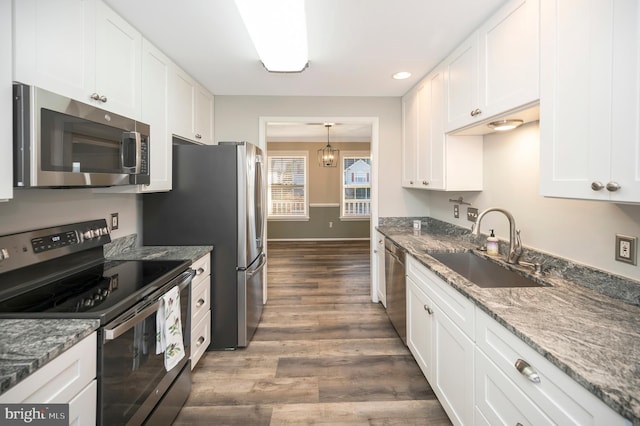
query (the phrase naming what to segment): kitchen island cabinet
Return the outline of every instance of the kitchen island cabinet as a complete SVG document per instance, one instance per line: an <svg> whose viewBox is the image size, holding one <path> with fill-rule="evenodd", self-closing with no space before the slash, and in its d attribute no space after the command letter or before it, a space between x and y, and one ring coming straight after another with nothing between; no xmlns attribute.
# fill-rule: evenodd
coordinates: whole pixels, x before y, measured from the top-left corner
<svg viewBox="0 0 640 426"><path fill-rule="evenodd" d="M211 342L211 314L210 310L211 302L211 256L209 253L192 263L191 268L195 270L196 274L192 281L191 296L191 353L190 357L191 361L191 369L193 370Z"/></svg>
<svg viewBox="0 0 640 426"><path fill-rule="evenodd" d="M576 13L576 3L568 0L541 0L541 84L540 129L541 156L540 161L540 191L543 196L640 203L640 3L636 0L596 1L578 5L580 12Z"/></svg>
<svg viewBox="0 0 640 426"><path fill-rule="evenodd" d="M446 131L451 132L483 122L507 112L535 104L539 98L539 0L512 0L502 7L445 59L447 89L446 93L447 99ZM488 129L479 133L489 133Z"/></svg>
<svg viewBox="0 0 640 426"><path fill-rule="evenodd" d="M23 0L14 2L14 81L36 86L121 115L136 119L140 118L141 95L140 91L142 38L140 33L100 0L65 0L53 2L46 0Z"/></svg>

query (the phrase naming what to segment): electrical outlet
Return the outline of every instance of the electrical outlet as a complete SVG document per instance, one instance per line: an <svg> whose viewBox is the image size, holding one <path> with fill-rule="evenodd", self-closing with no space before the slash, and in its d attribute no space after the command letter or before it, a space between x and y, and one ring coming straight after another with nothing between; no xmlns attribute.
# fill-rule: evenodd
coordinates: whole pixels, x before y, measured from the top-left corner
<svg viewBox="0 0 640 426"><path fill-rule="evenodd" d="M467 209L467 220L475 223L477 219L478 215L478 210L477 208L469 207Z"/></svg>
<svg viewBox="0 0 640 426"><path fill-rule="evenodd" d="M455 204L453 208L454 219L455 218L459 218L459 205Z"/></svg>
<svg viewBox="0 0 640 426"><path fill-rule="evenodd" d="M111 230L115 230L118 229L119 225L119 214L117 213L112 213L111 216Z"/></svg>
<svg viewBox="0 0 640 426"><path fill-rule="evenodd" d="M615 250L615 259L618 261L631 264L636 266L636 259L637 237L633 237L620 234L616 234L615 243L616 241Z"/></svg>

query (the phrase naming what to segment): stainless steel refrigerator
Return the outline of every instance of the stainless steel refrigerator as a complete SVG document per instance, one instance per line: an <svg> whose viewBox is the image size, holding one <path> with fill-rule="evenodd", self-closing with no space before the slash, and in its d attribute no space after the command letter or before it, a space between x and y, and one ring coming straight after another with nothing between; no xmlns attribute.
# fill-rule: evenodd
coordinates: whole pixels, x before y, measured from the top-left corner
<svg viewBox="0 0 640 426"><path fill-rule="evenodd" d="M170 192L143 194L143 245L213 245L211 282L212 310L211 320L212 340L208 350L229 349L248 346L261 318L263 305L263 280L266 263L264 225L264 181L262 150L256 146L245 142L222 142L217 145L173 145L173 188Z"/></svg>

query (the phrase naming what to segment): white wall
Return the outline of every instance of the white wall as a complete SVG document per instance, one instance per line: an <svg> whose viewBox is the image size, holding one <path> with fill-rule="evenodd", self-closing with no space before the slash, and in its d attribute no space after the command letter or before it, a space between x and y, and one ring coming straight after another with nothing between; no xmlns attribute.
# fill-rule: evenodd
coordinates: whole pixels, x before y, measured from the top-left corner
<svg viewBox="0 0 640 426"><path fill-rule="evenodd" d="M382 217L420 215L427 215L419 196L400 190L401 178L400 172L401 150L401 101L399 97L281 97L259 96L215 96L215 141L234 140L245 140L256 143L259 138L259 117L379 117L379 153L378 157L379 171L379 207L378 214Z"/></svg>
<svg viewBox="0 0 640 426"><path fill-rule="evenodd" d="M0 235L58 225L67 224L88 220L105 218L109 224L111 213L119 213L119 229L112 232L111 238L114 239L137 232L139 228L139 218L141 210L139 196L132 194L94 194L91 189L27 189L14 191L14 199L4 203L0 203Z"/></svg>
<svg viewBox="0 0 640 426"><path fill-rule="evenodd" d="M615 233L640 237L640 206L615 204L607 202L546 198L539 195L538 179L539 173L539 127L536 121L511 132L484 136L484 191L477 193L425 193L420 196L424 206L429 206L431 217L470 228L471 223L466 220L466 206L461 206L461 219L453 219L453 204L448 201L461 195L480 210L490 207L503 207L515 216L517 227L521 229L522 242L526 246L640 281L640 267L617 262L614 257ZM482 232L487 234L489 229L495 228L497 237L509 239L508 223L503 214L493 212L488 214L482 223Z"/></svg>

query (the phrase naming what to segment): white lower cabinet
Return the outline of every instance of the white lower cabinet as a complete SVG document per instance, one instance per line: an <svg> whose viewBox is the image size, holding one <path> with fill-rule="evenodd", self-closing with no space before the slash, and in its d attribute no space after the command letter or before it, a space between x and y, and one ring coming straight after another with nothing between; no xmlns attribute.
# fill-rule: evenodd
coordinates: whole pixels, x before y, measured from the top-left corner
<svg viewBox="0 0 640 426"><path fill-rule="evenodd" d="M375 234L375 246L374 250L375 258L375 271L376 289L378 298L386 309L386 292L385 269L385 237L381 233L377 232Z"/></svg>
<svg viewBox="0 0 640 426"><path fill-rule="evenodd" d="M454 425L578 425L582 426L615 425L630 425L630 423L515 335L492 318L413 257L407 255L407 345Z"/></svg>
<svg viewBox="0 0 640 426"><path fill-rule="evenodd" d="M211 317L210 308L211 304L210 281L211 254L207 254L193 263L191 267L197 272L192 282L191 295L191 339L190 343L191 351L191 369L193 369L205 352L211 341Z"/></svg>
<svg viewBox="0 0 640 426"><path fill-rule="evenodd" d="M406 263L407 273L407 341L410 349L450 419L455 425L469 425L473 423L474 411L474 365L473 318L475 306L415 259L409 256Z"/></svg>
<svg viewBox="0 0 640 426"><path fill-rule="evenodd" d="M35 403L39 404L54 403L69 403L69 425L96 425L97 388L96 383L97 339L97 333L94 332L35 372L23 381L0 396L0 403Z"/></svg>
<svg viewBox="0 0 640 426"><path fill-rule="evenodd" d="M479 419L485 419L490 425L503 424L542 425L546 424L569 425L626 425L627 421L512 333L483 312L476 310L476 387L476 409ZM530 368L529 371L517 368L516 364ZM538 381L531 374L537 374Z"/></svg>

